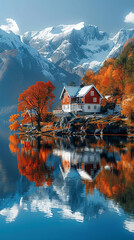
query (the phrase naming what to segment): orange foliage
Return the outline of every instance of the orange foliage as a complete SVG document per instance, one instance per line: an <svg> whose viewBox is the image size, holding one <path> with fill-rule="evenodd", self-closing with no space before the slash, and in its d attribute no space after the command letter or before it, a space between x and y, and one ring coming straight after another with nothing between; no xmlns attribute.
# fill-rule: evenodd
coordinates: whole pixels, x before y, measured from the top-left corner
<svg viewBox="0 0 134 240"><path fill-rule="evenodd" d="M20 124L16 121L14 122L11 124L10 123L10 127L9 125L11 131L14 131L12 130L17 131L20 126Z"/></svg>
<svg viewBox="0 0 134 240"><path fill-rule="evenodd" d="M121 181L120 177L114 174L113 173L113 172L109 170L110 171L103 169L102 170L100 173L97 177L95 182L96 182L95 186L100 190L100 192L107 196L109 198L113 198L115 194L116 195L120 193L120 192L124 191L124 186L125 188L124 182Z"/></svg>
<svg viewBox="0 0 134 240"><path fill-rule="evenodd" d="M118 88L119 88L122 94L124 92L125 82L125 73L122 67L117 67L119 68L115 68L113 71L112 75L113 79L116 83Z"/></svg>
<svg viewBox="0 0 134 240"><path fill-rule="evenodd" d="M20 140L16 134L12 135L10 135L9 140L12 144L17 145L20 143Z"/></svg>
<svg viewBox="0 0 134 240"><path fill-rule="evenodd" d="M92 84L96 85L96 82L95 75L94 71L90 70L92 71L87 70L85 75L82 80L84 84L85 83L87 85Z"/></svg>
<svg viewBox="0 0 134 240"><path fill-rule="evenodd" d="M28 114L23 113L23 114L20 115L23 116L22 123L22 125L29 123L33 123L35 120L36 122L36 120L35 116L31 115L31 116L27 113Z"/></svg>
<svg viewBox="0 0 134 240"><path fill-rule="evenodd" d="M12 153L16 153L19 152L19 148L15 145L13 144L9 144L9 148Z"/></svg>
<svg viewBox="0 0 134 240"><path fill-rule="evenodd" d="M55 99L53 92L55 88L51 82L50 81L43 83L45 82L38 81L40 82L36 82L36 84L31 86L26 90L22 91L24 92L20 94L18 101L19 101L18 106L18 112L24 112L27 110L33 110L34 113L33 114L36 118L36 120L38 124L38 128L40 129L40 123L42 119L51 108L53 101L54 103L54 97Z"/></svg>
<svg viewBox="0 0 134 240"><path fill-rule="evenodd" d="M131 122L132 118L134 121L134 97L129 98L131 99L127 99L123 101L122 106L122 114L128 117Z"/></svg>
<svg viewBox="0 0 134 240"><path fill-rule="evenodd" d="M106 98L103 98L101 101L101 107L105 107L106 106L108 102Z"/></svg>
<svg viewBox="0 0 134 240"><path fill-rule="evenodd" d="M19 124L18 119L20 116L20 114L13 114L15 115L11 115L9 121L10 122L12 122L12 125L11 123L9 127L11 131L17 131L20 126L20 122Z"/></svg>
<svg viewBox="0 0 134 240"><path fill-rule="evenodd" d="M131 149L131 145L130 148L130 150L124 154L121 155L122 160L121 161L117 161L116 164L115 164L111 162L107 163L105 158L102 158L101 161L101 165L102 169L100 173L98 174L96 178L92 184L89 182L86 183L86 192L90 192L92 195L94 188L95 188L99 189L102 194L109 198L115 199L120 195L126 191L127 187L131 187L131 186L134 182L134 157L132 157ZM110 165L108 166L112 168L111 169L107 170L104 168L106 165ZM116 148L114 149L113 147L114 151ZM118 172L118 174L115 173Z"/></svg>
<svg viewBox="0 0 134 240"><path fill-rule="evenodd" d="M49 153L51 152L50 149L43 149L41 148L39 152L35 152L32 150L30 150L30 153L28 150L22 149L21 153L18 153L17 156L19 173L22 175L27 177L29 181L34 182L35 182L36 186L42 186L46 181L47 186L50 186L53 180L51 177L54 167L47 167L46 163Z"/></svg>
<svg viewBox="0 0 134 240"><path fill-rule="evenodd" d="M99 90L102 95L102 96L109 95L111 96L111 103L116 103L120 104L125 96L126 100L130 95L133 96L134 90L134 88L133 77L130 78L128 74L127 70L124 69L122 65L118 63L119 62L114 59L108 59L104 64L103 66L97 74L96 75L93 71L89 71L87 70L85 75L82 80L83 80L84 83L89 84L94 84L98 90ZM107 102L106 100L102 100L102 107L106 107L105 106ZM131 73L132 75L132 70Z"/></svg>
<svg viewBox="0 0 134 240"><path fill-rule="evenodd" d="M17 154L18 166L19 172L21 175L26 176L29 180L30 181L35 182L36 186L42 186L45 182L47 186L51 186L51 185L53 181L52 175L54 168L54 166L47 166L47 162L48 156L51 152L52 150L51 146L46 140L45 144L38 148L38 141L33 140L35 141L30 142L30 139L29 141L21 140L21 144L25 145L19 149L18 145L20 142L19 136L15 135L11 135L9 138L10 142L9 147L11 152Z"/></svg>
<svg viewBox="0 0 134 240"><path fill-rule="evenodd" d="M15 115L11 115L9 121L9 122L13 122L19 118L20 116L20 114L13 114Z"/></svg>
<svg viewBox="0 0 134 240"><path fill-rule="evenodd" d="M19 96L19 100L18 98L19 104L18 102L18 107L17 111L20 112L21 112L21 117L24 118L20 121L17 121L20 116L20 114L15 114L10 117L9 122L13 122L14 123L10 125L10 129L15 131L20 127L20 123L21 121L22 125L29 123L34 123L32 122L36 121L38 126L38 130L40 130L41 126L40 124L46 116L48 112L48 110L50 110L52 105L54 101L55 96L54 96L53 92L55 88L53 84L49 81L47 82L43 82L39 81L34 85L30 86L29 88L25 90Z"/></svg>

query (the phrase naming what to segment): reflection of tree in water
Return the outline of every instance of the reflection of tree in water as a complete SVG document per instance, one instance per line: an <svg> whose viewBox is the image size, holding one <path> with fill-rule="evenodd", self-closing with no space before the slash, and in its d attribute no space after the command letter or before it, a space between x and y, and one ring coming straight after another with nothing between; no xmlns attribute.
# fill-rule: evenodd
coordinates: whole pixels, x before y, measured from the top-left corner
<svg viewBox="0 0 134 240"><path fill-rule="evenodd" d="M95 189L98 189L106 198L111 199L118 203L122 206L125 211L133 213L134 205L134 200L133 202L134 196L134 143L128 142L127 138L115 137L113 136L112 138L108 137L104 137L104 140L100 139L96 139L92 136L91 138L87 138L81 139L77 137L68 139L65 142L65 138L63 141L58 140L58 146L59 148L64 146L65 150L71 149L70 151L74 149L78 152L84 151L84 147L87 147L91 149L100 149L101 170L92 181L86 179L82 179L82 183L85 185L86 193L93 194Z"/></svg>
<svg viewBox="0 0 134 240"><path fill-rule="evenodd" d="M74 156L79 157L80 161L84 158L85 153L87 157L87 152L84 152L86 148L90 149L94 149L94 153L91 154L96 154L96 149L98 149L97 154L100 154L100 161L101 165L100 170L92 181L85 179L81 179L81 182L85 185L86 193L94 194L94 189L98 189L106 198L112 199L121 205L125 211L132 213L134 208L134 144L129 142L125 139L120 138L120 140L114 137L111 138L105 137L104 140L100 139L97 139L92 136L91 138L83 138L73 137L65 139L53 139L49 138L44 141L40 139L30 142L25 140L21 140L15 135L10 137L10 142L9 146L11 151L17 154L18 166L20 174L25 176L31 181L36 183L36 186L40 186L46 183L49 187L54 180L52 176L58 177L57 175L52 173L55 171L54 167L49 158L49 165L47 160L49 155L52 151L52 146L59 150L61 158L62 163L62 167L65 172L70 168L76 171L81 167L82 170L83 166L83 162L76 161L68 162L65 157L66 149L68 153L72 151ZM18 145L19 143L23 144L20 152ZM62 152L64 152L64 159L62 159ZM89 151L89 153L89 159L91 156ZM78 160L77 158L72 160ZM62 181L66 181L64 178Z"/></svg>
<svg viewBox="0 0 134 240"><path fill-rule="evenodd" d="M124 151L114 146L110 146L109 152L102 153L101 161L101 165L102 169L100 173L97 176L94 182L93 183L87 182L85 182L86 186L86 191L92 193L96 187L102 194L108 198L115 200L115 202L119 203L122 208L126 211L132 213L134 213L134 200L133 202L134 196L134 144L128 143L125 146L125 150L127 147L127 151L124 150ZM118 152L119 151L121 157L121 161L116 161L116 158L114 158L114 151ZM112 152L113 157L107 155Z"/></svg>
<svg viewBox="0 0 134 240"><path fill-rule="evenodd" d="M20 141L19 137L16 135L11 135L9 139L11 141L10 142L9 146L11 151L16 153L17 155L18 166L19 172L22 175L27 177L29 181L35 182L36 186L42 186L44 182L48 186L50 186L53 180L52 175L54 168L54 166L47 166L46 162L47 162L48 155L52 152L52 147L50 144L50 140L49 142L41 143L41 139L39 138L36 140L25 140L25 139ZM22 143L20 150L18 146L18 145L21 141L21 145Z"/></svg>
<svg viewBox="0 0 134 240"><path fill-rule="evenodd" d="M12 153L16 153L19 152L19 148L18 145L20 142L20 140L16 134L12 135L10 135L9 140L10 141L9 146L10 150Z"/></svg>

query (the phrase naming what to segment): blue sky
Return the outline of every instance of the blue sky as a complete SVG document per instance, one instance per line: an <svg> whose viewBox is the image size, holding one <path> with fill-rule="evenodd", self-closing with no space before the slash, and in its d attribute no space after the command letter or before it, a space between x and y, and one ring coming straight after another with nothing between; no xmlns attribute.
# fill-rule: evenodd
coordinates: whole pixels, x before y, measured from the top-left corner
<svg viewBox="0 0 134 240"><path fill-rule="evenodd" d="M0 0L0 25L5 24L6 22L6 18L11 18L15 20L20 28L20 32L23 33L26 31L35 30L40 30L46 27L55 25L64 24L72 24L77 23L83 21L88 24L97 25L99 29L104 31L116 33L119 29L124 27L127 28L134 28L134 23L125 23L124 20L125 16L131 12L134 12L134 0Z"/></svg>

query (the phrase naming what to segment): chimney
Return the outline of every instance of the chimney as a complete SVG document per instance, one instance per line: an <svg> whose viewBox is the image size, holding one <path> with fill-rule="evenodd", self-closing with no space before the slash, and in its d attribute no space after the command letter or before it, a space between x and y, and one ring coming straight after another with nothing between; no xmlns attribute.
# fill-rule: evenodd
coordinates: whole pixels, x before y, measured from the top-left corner
<svg viewBox="0 0 134 240"><path fill-rule="evenodd" d="M86 85L83 83L82 83L80 84L80 88L82 88Z"/></svg>

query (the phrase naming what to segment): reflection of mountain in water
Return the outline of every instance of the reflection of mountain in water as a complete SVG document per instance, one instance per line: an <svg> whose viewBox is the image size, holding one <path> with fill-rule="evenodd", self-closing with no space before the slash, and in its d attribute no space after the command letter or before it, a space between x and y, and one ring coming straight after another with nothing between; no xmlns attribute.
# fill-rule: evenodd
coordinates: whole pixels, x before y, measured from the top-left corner
<svg viewBox="0 0 134 240"><path fill-rule="evenodd" d="M74 219L81 222L88 220L101 214L107 211L113 211L120 215L124 213L120 206L129 213L133 213L133 194L132 190L134 181L133 176L134 176L133 145L127 141L113 141L115 142L109 140L105 141L101 139L95 139L94 137L88 138L53 139L49 138L36 140L27 138L20 139L17 135L10 136L10 143L9 145L11 152L17 156L19 173L22 175L19 180L16 181L16 188L11 194L7 194L4 198L0 200L0 214L6 217L6 222L11 222L15 220L21 210L30 211L32 212L37 211L44 213L48 217L52 217L56 212L63 218ZM129 220L124 221L124 227L128 230L133 228L133 217L130 225Z"/></svg>
<svg viewBox="0 0 134 240"><path fill-rule="evenodd" d="M95 217L99 214L101 214L108 209L108 203L104 201L104 198L96 191L94 195L91 198L89 194L86 198L84 188L80 180L75 181L69 180L61 181L62 179L60 177L54 181L52 186L49 188L44 185L43 187L35 188L32 184L27 192L21 196L17 192L14 198L10 198L6 199L5 204L3 204L0 214L6 217L6 221L9 222L15 221L16 218L21 210L31 211L34 212L39 211L43 213L48 217L52 217L55 213L55 210L60 214L62 218L74 219L81 222L85 220L90 220L90 218ZM10 206L9 204L10 201Z"/></svg>

